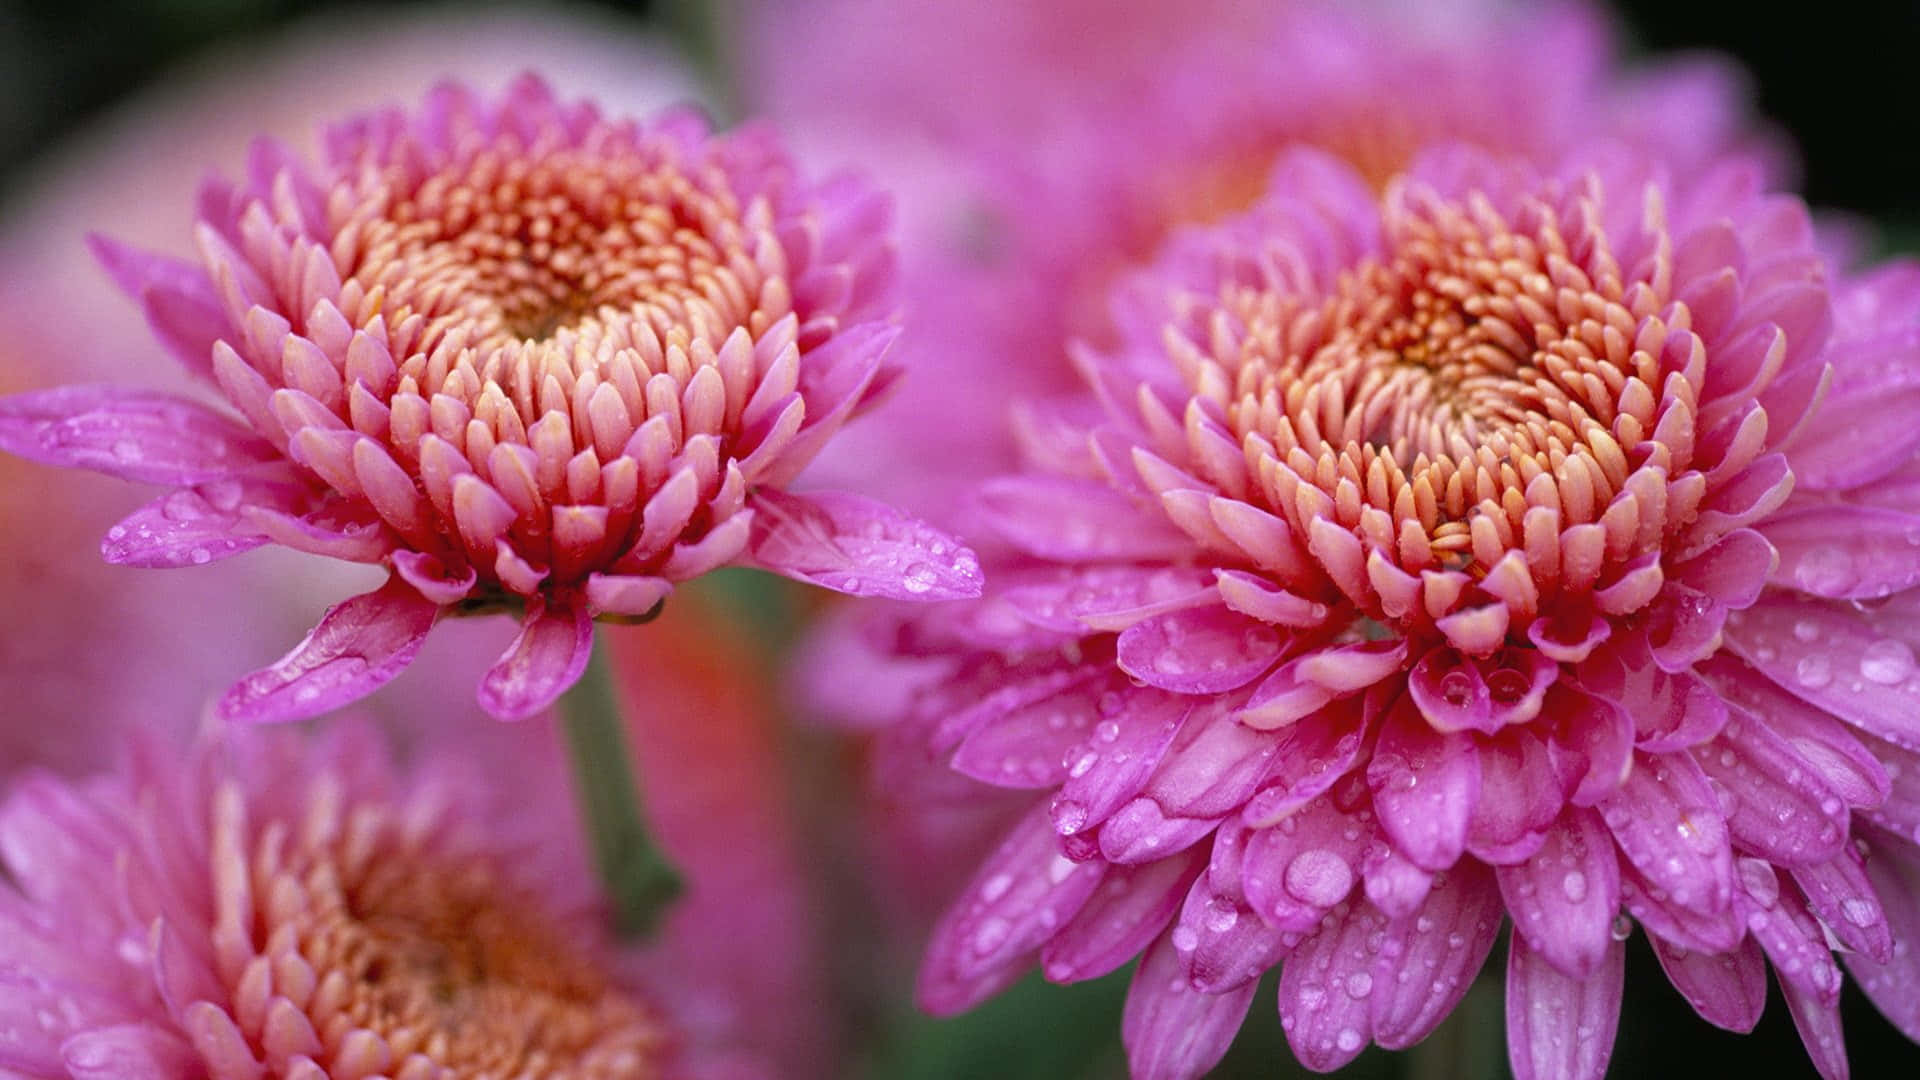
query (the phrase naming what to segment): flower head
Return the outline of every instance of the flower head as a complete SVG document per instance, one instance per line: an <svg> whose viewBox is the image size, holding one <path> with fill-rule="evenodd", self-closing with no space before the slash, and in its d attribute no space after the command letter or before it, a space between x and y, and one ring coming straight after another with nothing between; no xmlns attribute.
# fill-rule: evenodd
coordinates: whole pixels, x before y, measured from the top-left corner
<svg viewBox="0 0 1920 1080"><path fill-rule="evenodd" d="M666 1075L677 1054L675 1027L639 985L632 958L602 939L589 875L552 857L557 847L527 824L548 808L566 809L564 786L506 805L441 761L432 771L397 772L360 729L349 726L304 748L296 734L204 741L187 761L150 747L124 769L80 785L40 777L23 784L0 810L0 841L10 882L0 899L7 1012L37 1020L14 1025L0 1048L0 1063L12 1074L35 1077L328 1077L499 1075L626 1078Z"/></svg>
<svg viewBox="0 0 1920 1080"><path fill-rule="evenodd" d="M1841 1075L1836 948L1893 1021L1918 1038L1914 914L1896 882L1920 869L1920 804L1890 780L1919 767L1920 509L1905 482L1920 460L1903 388L1920 368L1920 270L1907 264L1833 281L1799 201L1765 193L1759 168L1740 158L1679 180L1642 155L1611 147L1542 171L1453 145L1432 150L1383 186L1319 151L1283 155L1268 197L1244 217L1174 237L1160 261L1115 291L1116 345L1078 352L1101 408L1043 414L1033 472L987 484L982 512L1025 557L985 602L929 612L900 639L907 652L948 660L902 730L980 781L1046 793L978 874L934 935L920 989L927 1006L950 1012L996 991L1038 955L1052 979L1087 979L1145 952L1129 998L1125 1037L1138 1076L1198 1076L1224 1051L1263 971L1279 964L1281 1023L1304 1064L1331 1070L1372 1042L1398 1048L1419 1040L1453 1007L1511 917L1507 989L1511 1057L1517 1077L1599 1077L1611 1046L1630 926L1645 928L1674 983L1708 1021L1743 1030L1758 1018L1770 959L1817 1067Z"/></svg>
<svg viewBox="0 0 1920 1080"><path fill-rule="evenodd" d="M171 351L225 397L237 416L173 395L115 387L67 387L0 402L0 446L37 459L180 487L108 532L109 561L165 567L202 564L268 543L391 568L387 585L335 607L293 654L237 684L222 703L226 714L267 719L311 715L368 692L404 667L442 611L523 610L523 632L481 684L482 705L509 718L540 710L580 675L596 617L646 617L678 582L744 560L844 591L918 598L978 592L977 569L965 550L886 507L849 495L790 496L780 490L887 379L880 362L896 331L881 318L890 274L886 200L852 178L805 184L763 131L710 137L692 115L671 113L648 125L604 119L591 105L561 102L530 76L493 103L446 84L416 114L392 110L355 117L329 130L317 170L274 142L256 143L244 183L210 182L200 195L199 264L95 241L100 258Z"/></svg>

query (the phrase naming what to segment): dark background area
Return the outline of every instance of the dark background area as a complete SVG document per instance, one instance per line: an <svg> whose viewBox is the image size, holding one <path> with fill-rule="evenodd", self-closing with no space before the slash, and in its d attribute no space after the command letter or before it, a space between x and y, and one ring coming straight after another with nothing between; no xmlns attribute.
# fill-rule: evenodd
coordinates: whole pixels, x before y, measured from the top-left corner
<svg viewBox="0 0 1920 1080"><path fill-rule="evenodd" d="M1792 17L1749 3L1617 0L1635 52L1706 49L1734 56L1752 73L1761 111L1789 133L1800 149L1805 191L1813 203L1852 211L1885 225L1892 247L1920 250L1920 146L1914 56L1920 41L1920 3L1826 4L1775 9ZM102 111L163 77L171 66L207 47L323 11L365 6L318 0L148 0L144 2L0 0L0 214L7 209L6 195L39 154ZM876 1074L887 1077L1090 1077L1110 1075L1121 979L1061 990L1030 981L973 1017L947 1022L922 1021L886 1040ZM1666 984L1644 942L1636 937L1629 967L1628 994L1613 1071L1615 1076L1689 1077L1717 1072L1737 1076L1796 1077L1813 1075L1778 992L1753 1036L1732 1036L1700 1022ZM1855 1077L1920 1077L1920 1053L1849 988L1845 1015ZM1284 1050L1269 988L1222 1075L1264 1077L1301 1075ZM1448 1039L1487 1043L1489 1068L1504 1075L1496 956L1492 998L1480 994L1443 1033ZM1352 1067L1355 1077L1451 1077L1447 1066L1422 1065L1418 1051L1405 1057L1370 1052ZM600 3L587 6L646 15L681 14L700 0L677 3Z"/></svg>

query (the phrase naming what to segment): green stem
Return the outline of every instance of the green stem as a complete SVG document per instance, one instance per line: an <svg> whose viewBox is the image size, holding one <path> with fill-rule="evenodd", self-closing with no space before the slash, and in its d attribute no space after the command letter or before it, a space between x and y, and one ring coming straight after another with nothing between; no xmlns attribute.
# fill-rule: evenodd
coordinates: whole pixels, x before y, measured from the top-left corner
<svg viewBox="0 0 1920 1080"><path fill-rule="evenodd" d="M682 879L656 844L642 817L631 751L626 738L622 715L602 648L596 643L588 668L579 683L561 699L560 708L572 760L577 792L597 867L611 905L616 932L625 937L646 936L683 887Z"/></svg>

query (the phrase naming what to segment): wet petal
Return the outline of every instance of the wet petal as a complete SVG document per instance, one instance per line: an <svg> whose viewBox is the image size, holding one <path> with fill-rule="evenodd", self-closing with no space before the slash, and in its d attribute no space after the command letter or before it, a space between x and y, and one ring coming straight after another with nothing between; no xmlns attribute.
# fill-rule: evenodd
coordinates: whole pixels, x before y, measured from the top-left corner
<svg viewBox="0 0 1920 1080"><path fill-rule="evenodd" d="M1300 943L1283 964L1278 991L1278 1006L1289 1045L1300 1063L1317 1072L1328 1072L1348 1064L1372 1040L1372 997L1375 987L1376 959L1384 943L1385 918L1369 904L1357 901L1329 915L1328 925Z"/></svg>
<svg viewBox="0 0 1920 1080"><path fill-rule="evenodd" d="M222 479L278 457L272 446L233 420L194 401L161 392L109 386L72 386L0 398L0 449L44 464L86 468L133 481L187 485Z"/></svg>
<svg viewBox="0 0 1920 1080"><path fill-rule="evenodd" d="M1509 1058L1516 1080L1600 1080L1605 1074L1617 1031L1624 976L1624 944L1612 941L1597 972L1585 979L1573 980L1536 955L1521 935L1510 939L1506 989L1506 1006Z"/></svg>
<svg viewBox="0 0 1920 1080"><path fill-rule="evenodd" d="M1453 865L1465 848L1468 826L1480 793L1481 767L1470 736L1461 733L1445 734L1433 731L1408 698L1403 698L1390 710L1366 773L1382 828L1416 865L1438 871Z"/></svg>
<svg viewBox="0 0 1920 1080"><path fill-rule="evenodd" d="M1611 930L1620 905L1619 870L1611 839L1594 811L1570 808L1550 831L1542 848L1524 863L1496 868L1501 892L1516 927L1542 959L1570 978L1583 979L1595 973L1612 945Z"/></svg>
<svg viewBox="0 0 1920 1080"><path fill-rule="evenodd" d="M527 600L527 610L518 635L498 661L482 677L477 697L483 709L500 720L516 720L531 716L550 706L584 674L592 650L593 622L584 605L556 603L534 596Z"/></svg>
<svg viewBox="0 0 1920 1080"><path fill-rule="evenodd" d="M219 702L219 713L227 719L261 722L299 719L323 713L363 697L395 677L414 659L439 613L439 606L424 598L403 580L395 576L379 589L352 598L330 609L300 645L278 662L240 680Z"/></svg>
<svg viewBox="0 0 1920 1080"><path fill-rule="evenodd" d="M1726 1030L1743 1033L1750 1032L1761 1017L1767 998L1766 964L1759 944L1747 937L1731 952L1713 953L1690 950L1672 944L1659 937L1651 937L1654 950L1670 982L1703 1019Z"/></svg>
<svg viewBox="0 0 1920 1080"><path fill-rule="evenodd" d="M1691 758L1681 755L1652 755L1636 753L1632 770L1618 794L1597 806L1623 854L1653 884L1664 890L1677 906L1706 915L1726 910L1732 887L1732 858L1727 828L1716 797L1706 777Z"/></svg>
<svg viewBox="0 0 1920 1080"><path fill-rule="evenodd" d="M1238 1032L1258 985L1253 980L1219 993L1205 993L1186 984L1170 933L1147 951L1130 985L1123 1014L1122 1040L1126 1048L1130 1072L1134 1080L1196 1080L1221 1060Z"/></svg>
<svg viewBox="0 0 1920 1080"><path fill-rule="evenodd" d="M1435 877L1425 902L1415 911L1389 925L1373 975L1372 1016L1375 1041L1389 1049L1402 1049L1424 1039L1460 1002L1487 958L1502 923L1501 899L1491 873L1485 867L1467 859Z"/></svg>
<svg viewBox="0 0 1920 1080"><path fill-rule="evenodd" d="M1122 670L1148 684L1183 694L1215 694L1245 685L1266 670L1279 657L1284 640L1274 628L1218 605L1174 611L1136 623L1119 636L1118 661Z"/></svg>
<svg viewBox="0 0 1920 1080"><path fill-rule="evenodd" d="M845 493L817 492L801 496L761 488L751 497L755 512L750 549L754 562L779 574L853 595L880 596L905 600L934 600L978 597L984 580L974 553L941 532L887 505Z"/></svg>

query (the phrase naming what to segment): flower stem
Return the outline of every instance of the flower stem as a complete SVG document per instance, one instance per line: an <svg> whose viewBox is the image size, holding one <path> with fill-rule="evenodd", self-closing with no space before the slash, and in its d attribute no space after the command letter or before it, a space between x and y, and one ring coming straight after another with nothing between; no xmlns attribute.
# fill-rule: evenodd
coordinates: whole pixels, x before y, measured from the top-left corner
<svg viewBox="0 0 1920 1080"><path fill-rule="evenodd" d="M603 648L596 642L585 676L561 699L560 708L571 757L577 792L597 868L611 905L615 931L624 938L648 935L667 907L682 891L683 881L655 842L642 817L632 755Z"/></svg>

